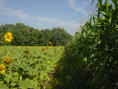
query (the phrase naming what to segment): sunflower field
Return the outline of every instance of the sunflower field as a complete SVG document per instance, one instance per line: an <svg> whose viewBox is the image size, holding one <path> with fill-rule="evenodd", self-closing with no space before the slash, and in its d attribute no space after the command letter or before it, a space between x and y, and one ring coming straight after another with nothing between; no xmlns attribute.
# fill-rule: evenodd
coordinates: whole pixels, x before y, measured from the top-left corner
<svg viewBox="0 0 118 89"><path fill-rule="evenodd" d="M50 81L50 77L51 77L54 71L55 64L61 57L62 52L63 54L63 48L62 46L54 47L51 46L52 42L49 42L49 44L50 46L41 46L43 47L37 46L32 46L34 47L28 46L1 46L0 49L0 89L46 89L46 87L49 81ZM12 35L12 34L13 33L7 32L4 37L5 42L9 45L13 38Z"/></svg>
<svg viewBox="0 0 118 89"><path fill-rule="evenodd" d="M81 32L76 32L75 36L64 46L54 46L54 42L50 40L49 40L48 44L46 43L47 46L14 46L13 47L12 42L15 37L10 31L5 33L3 37L1 38L2 44L6 44L4 46L0 45L0 89L118 89L118 0L97 0L96 11L85 24L84 26L81 26ZM96 0L92 0L92 4L94 1ZM59 42L55 43L56 44Z"/></svg>

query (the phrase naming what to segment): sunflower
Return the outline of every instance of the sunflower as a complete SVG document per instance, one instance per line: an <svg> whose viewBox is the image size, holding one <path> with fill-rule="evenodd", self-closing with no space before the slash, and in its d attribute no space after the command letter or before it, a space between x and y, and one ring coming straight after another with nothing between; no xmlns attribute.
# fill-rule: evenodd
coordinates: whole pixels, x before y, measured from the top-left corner
<svg viewBox="0 0 118 89"><path fill-rule="evenodd" d="M5 57L7 58L3 58L2 61L7 64L9 64L14 61L13 60L11 57Z"/></svg>
<svg viewBox="0 0 118 89"><path fill-rule="evenodd" d="M48 45L52 45L52 42L51 41L47 42L50 44Z"/></svg>
<svg viewBox="0 0 118 89"><path fill-rule="evenodd" d="M21 48L21 46L16 46L19 48Z"/></svg>
<svg viewBox="0 0 118 89"><path fill-rule="evenodd" d="M27 54L31 51L28 50L24 50L24 53Z"/></svg>
<svg viewBox="0 0 118 89"><path fill-rule="evenodd" d="M0 74L4 74L5 72L5 65L4 64L0 64Z"/></svg>
<svg viewBox="0 0 118 89"><path fill-rule="evenodd" d="M43 51L49 48L47 47L43 47L42 49Z"/></svg>
<svg viewBox="0 0 118 89"><path fill-rule="evenodd" d="M7 34L6 32L4 36L5 40L5 41L10 42L12 41L13 37L12 38L12 33L11 32L7 32Z"/></svg>

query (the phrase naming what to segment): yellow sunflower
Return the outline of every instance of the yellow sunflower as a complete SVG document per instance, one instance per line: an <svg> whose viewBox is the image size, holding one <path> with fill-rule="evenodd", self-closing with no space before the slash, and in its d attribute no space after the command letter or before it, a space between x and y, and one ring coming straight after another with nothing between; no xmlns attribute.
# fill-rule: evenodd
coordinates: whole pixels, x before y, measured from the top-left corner
<svg viewBox="0 0 118 89"><path fill-rule="evenodd" d="M51 41L47 42L50 44L48 45L52 45L52 42Z"/></svg>
<svg viewBox="0 0 118 89"><path fill-rule="evenodd" d="M7 64L11 64L9 63L13 62L13 58L9 57L5 57L7 58L3 58L2 61Z"/></svg>
<svg viewBox="0 0 118 89"><path fill-rule="evenodd" d="M28 50L24 50L24 53L28 54L30 51Z"/></svg>
<svg viewBox="0 0 118 89"><path fill-rule="evenodd" d="M0 64L0 74L4 74L5 72L5 65L4 64Z"/></svg>
<svg viewBox="0 0 118 89"><path fill-rule="evenodd" d="M16 46L19 48L21 48L21 46Z"/></svg>
<svg viewBox="0 0 118 89"><path fill-rule="evenodd" d="M12 38L12 33L11 32L7 32L7 34L6 32L4 36L5 40L5 41L10 42L12 41L13 37Z"/></svg>
<svg viewBox="0 0 118 89"><path fill-rule="evenodd" d="M49 48L47 47L43 47L42 49L43 51Z"/></svg>

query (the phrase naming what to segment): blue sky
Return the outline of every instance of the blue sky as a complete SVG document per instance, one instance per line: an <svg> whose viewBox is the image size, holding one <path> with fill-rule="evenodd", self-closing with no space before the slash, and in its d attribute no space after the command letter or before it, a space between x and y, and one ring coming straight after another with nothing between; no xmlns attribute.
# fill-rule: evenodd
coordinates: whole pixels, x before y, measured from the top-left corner
<svg viewBox="0 0 118 89"><path fill-rule="evenodd" d="M0 24L14 24L18 22L20 22L33 27L35 28L42 29L56 27L60 27L65 28L68 33L74 34L75 32L80 30L80 25L85 23L85 21L87 21L90 14L90 12L92 9L91 4L91 0L0 0Z"/></svg>

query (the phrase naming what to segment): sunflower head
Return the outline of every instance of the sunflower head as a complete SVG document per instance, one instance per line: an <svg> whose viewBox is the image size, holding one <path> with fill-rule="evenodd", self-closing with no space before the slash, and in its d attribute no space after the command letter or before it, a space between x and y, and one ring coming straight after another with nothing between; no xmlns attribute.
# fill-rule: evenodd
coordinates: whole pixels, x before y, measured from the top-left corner
<svg viewBox="0 0 118 89"><path fill-rule="evenodd" d="M12 38L12 33L10 32L6 32L8 33L5 33L4 37L5 41L10 42L12 41L13 37Z"/></svg>
<svg viewBox="0 0 118 89"><path fill-rule="evenodd" d="M42 49L43 51L49 48L47 47L43 47Z"/></svg>
<svg viewBox="0 0 118 89"><path fill-rule="evenodd" d="M11 64L9 63L13 62L13 59L9 57L5 57L7 58L3 58L2 61L7 64Z"/></svg>
<svg viewBox="0 0 118 89"><path fill-rule="evenodd" d="M24 53L27 54L31 51L28 50L24 50Z"/></svg>
<svg viewBox="0 0 118 89"><path fill-rule="evenodd" d="M51 41L47 42L50 44L48 45L52 45L52 42Z"/></svg>
<svg viewBox="0 0 118 89"><path fill-rule="evenodd" d="M19 48L21 48L21 46L16 46Z"/></svg>
<svg viewBox="0 0 118 89"><path fill-rule="evenodd" d="M0 74L4 74L5 72L5 65L4 64L0 64Z"/></svg>

